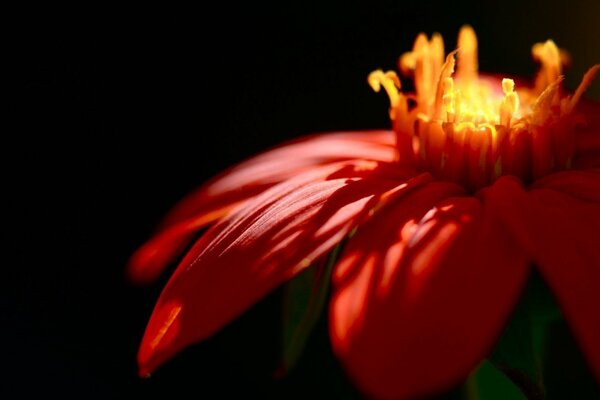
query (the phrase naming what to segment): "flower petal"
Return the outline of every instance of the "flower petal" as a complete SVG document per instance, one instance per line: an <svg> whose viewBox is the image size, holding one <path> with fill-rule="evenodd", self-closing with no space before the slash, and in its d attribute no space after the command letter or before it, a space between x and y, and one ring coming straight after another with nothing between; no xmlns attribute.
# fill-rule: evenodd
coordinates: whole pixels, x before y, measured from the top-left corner
<svg viewBox="0 0 600 400"><path fill-rule="evenodd" d="M140 283L153 281L188 245L201 229L223 217L248 200L274 185L317 165L322 165L343 160L360 159L376 161L391 161L395 156L393 141L393 133L389 131L364 131L315 135L300 139L256 156L225 171L183 199L167 216L162 224L162 229L136 252L129 262L128 273L132 280Z"/></svg>
<svg viewBox="0 0 600 400"><path fill-rule="evenodd" d="M244 202L237 202L239 203L227 204L221 208L199 214L189 219L171 225L160 231L137 250L130 259L127 268L127 272L129 279L136 283L143 284L150 283L157 279L164 269L168 265L181 254L201 229L226 215Z"/></svg>
<svg viewBox="0 0 600 400"><path fill-rule="evenodd" d="M165 288L154 310L143 339L138 358L141 374L152 370L186 346L211 335L280 284L305 268L336 245L341 240L384 199L391 199L412 187L432 179L426 174L407 181L411 175L393 166L376 164L369 170L359 163L348 163L319 167L273 187L236 211L211 229L197 242L184 259Z"/></svg>
<svg viewBox="0 0 600 400"><path fill-rule="evenodd" d="M597 377L600 379L600 313L598 309L600 302L600 170L562 172L549 176L533 185L532 190L517 201L526 204L520 207L521 213L520 218L525 224L519 222L513 229L522 231L521 240L555 295L573 332Z"/></svg>
<svg viewBox="0 0 600 400"><path fill-rule="evenodd" d="M395 153L392 131L364 131L362 132L345 132L313 135L301 138L255 156L224 171L189 195L173 208L162 223L168 225L188 218L206 210L215 208L216 203L220 206L256 195L272 185L283 181L313 166L346 160L359 159L388 162L393 161Z"/></svg>
<svg viewBox="0 0 600 400"><path fill-rule="evenodd" d="M334 272L334 294L330 311L330 328L334 349L343 361L350 375L365 392L377 398L414 398L445 390L460 382L490 350L515 303L526 279L527 267L525 258L501 224L493 207L472 197L450 197L462 194L454 185L447 183L433 183L409 193L360 230L347 246Z"/></svg>
<svg viewBox="0 0 600 400"><path fill-rule="evenodd" d="M594 169L567 171L560 172L549 175L537 181L530 186L530 190L541 189L550 189L564 193L577 198L583 201L600 203L600 168Z"/></svg>

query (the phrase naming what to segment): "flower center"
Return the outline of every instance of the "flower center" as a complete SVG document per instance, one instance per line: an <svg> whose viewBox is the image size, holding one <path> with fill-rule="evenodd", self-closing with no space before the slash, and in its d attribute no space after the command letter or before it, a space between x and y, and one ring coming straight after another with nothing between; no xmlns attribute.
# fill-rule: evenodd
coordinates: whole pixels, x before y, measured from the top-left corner
<svg viewBox="0 0 600 400"><path fill-rule="evenodd" d="M412 51L401 56L398 62L402 75L413 77L415 93L402 93L399 76L393 71L376 70L369 75L368 82L375 91L386 90L390 100L390 113L397 139L398 162L414 164L427 169L440 179L455 181L473 190L486 186L502 175L514 175L527 182L558 170L570 168L575 151L575 128L574 107L600 68L598 64L588 71L573 96L567 96L561 88L561 69L566 57L551 40L533 45L532 54L541 65L533 87L515 88L514 80L505 78L500 80L492 76L478 76L477 39L472 27L466 26L460 30L457 49L444 57L444 44L441 35L435 33L429 41L423 33L417 37Z"/></svg>

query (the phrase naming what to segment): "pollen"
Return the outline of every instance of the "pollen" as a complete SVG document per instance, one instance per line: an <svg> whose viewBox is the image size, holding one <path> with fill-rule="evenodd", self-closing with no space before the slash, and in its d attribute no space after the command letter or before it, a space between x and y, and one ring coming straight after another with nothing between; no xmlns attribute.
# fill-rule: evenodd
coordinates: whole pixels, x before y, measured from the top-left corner
<svg viewBox="0 0 600 400"><path fill-rule="evenodd" d="M369 75L368 82L375 91L385 90L390 100L390 116L396 133L398 156L398 162L421 166L440 178L458 182L471 189L477 189L486 186L502 175L514 175L525 181L535 179L557 170L569 168L575 147L575 106L600 69L600 64L591 68L572 97L562 91L562 66L569 60L568 53L559 49L552 40L535 44L532 48L533 59L541 65L532 87L518 86L512 78L499 78L478 74L478 38L471 26L464 26L459 32L457 48L445 56L443 38L436 33L429 40L425 34L418 34L411 51L404 54L397 61L403 78L413 78L415 93L402 93L400 77L393 71L376 70Z"/></svg>

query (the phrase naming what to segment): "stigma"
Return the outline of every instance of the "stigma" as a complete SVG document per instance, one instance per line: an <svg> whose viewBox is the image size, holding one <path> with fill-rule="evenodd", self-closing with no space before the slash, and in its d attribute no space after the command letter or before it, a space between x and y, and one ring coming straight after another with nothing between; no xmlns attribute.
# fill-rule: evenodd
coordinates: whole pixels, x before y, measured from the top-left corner
<svg viewBox="0 0 600 400"><path fill-rule="evenodd" d="M393 71L376 70L369 75L368 82L375 91L385 90L390 100L390 115L396 135L398 162L416 164L442 179L454 181L474 190L488 185L502 175L514 175L527 182L559 170L570 168L575 150L575 125L577 121L573 112L577 103L600 69L600 65L592 66L572 96L567 95L562 88L562 68L567 57L552 40L535 44L532 49L532 56L541 65L533 85L518 87L513 79L478 75L478 46L476 34L470 26L464 26L459 32L457 49L445 56L443 38L436 33L429 40L425 34L417 36L412 50L399 57L399 69L403 77L413 79L414 93L402 93L400 77Z"/></svg>

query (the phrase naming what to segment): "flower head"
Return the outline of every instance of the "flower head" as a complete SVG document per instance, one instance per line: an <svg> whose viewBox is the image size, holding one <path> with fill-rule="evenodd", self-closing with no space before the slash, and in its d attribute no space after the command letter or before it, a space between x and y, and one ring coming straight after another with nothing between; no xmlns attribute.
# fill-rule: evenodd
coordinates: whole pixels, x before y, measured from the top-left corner
<svg viewBox="0 0 600 400"><path fill-rule="evenodd" d="M185 249L201 228L211 225L184 256L157 303L143 339L138 358L141 374L149 373L186 346L209 337L274 288L315 263L356 230L341 253L333 272L329 319L333 348L357 386L369 395L384 398L410 398L444 391L459 382L489 353L519 297L533 263L553 291L595 373L600 379L600 315L595 307L600 303L600 248L597 244L600 221L600 107L580 99L600 67L592 67L572 96L561 87L561 52L552 41L535 45L532 53L542 66L531 88L514 80L478 75L476 36L469 26L460 31L458 49L445 56L442 37L419 35L412 51L398 59L402 75L413 77L415 93L402 92L398 74L378 70L369 75L368 82L376 90L384 89L389 94L394 131L330 133L306 137L259 155L228 170L185 198L167 217L158 233L133 256L129 271L135 280L152 280Z"/></svg>
<svg viewBox="0 0 600 400"><path fill-rule="evenodd" d="M436 34L429 41L424 34L419 35L412 50L399 58L400 71L414 78L415 94L405 94L400 91L400 80L395 72L376 70L369 75L369 83L378 92L382 86L387 92L391 102L390 116L394 123L400 162L417 164L427 169L440 179L454 181L472 189L478 189L488 185L503 175L514 175L527 183L553 172L571 168L575 151L575 107L598 71L598 66L591 68L572 97L565 95L561 85L561 53L552 40L533 45L532 54L542 64L534 86L517 88L513 79L478 76L477 41L474 31L468 26L461 30L458 41L458 49L444 57L444 45L441 36Z"/></svg>

